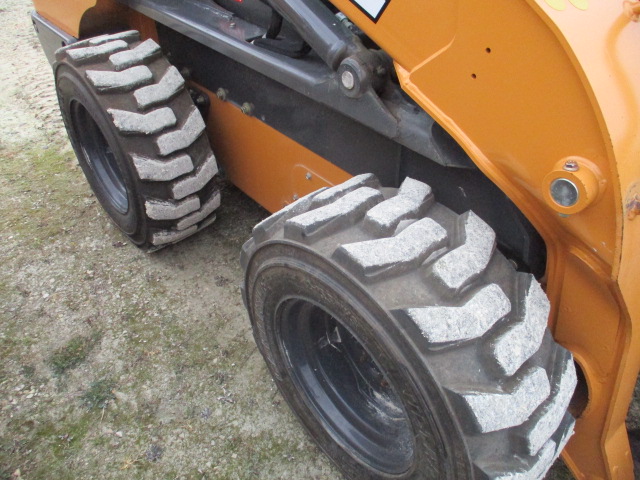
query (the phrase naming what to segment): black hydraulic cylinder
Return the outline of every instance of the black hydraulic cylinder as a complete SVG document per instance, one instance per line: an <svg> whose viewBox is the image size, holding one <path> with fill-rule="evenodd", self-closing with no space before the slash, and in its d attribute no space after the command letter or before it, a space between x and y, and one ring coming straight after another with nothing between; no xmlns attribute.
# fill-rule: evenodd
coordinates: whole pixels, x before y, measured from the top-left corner
<svg viewBox="0 0 640 480"><path fill-rule="evenodd" d="M292 24L305 40L332 70L336 70L343 59L363 49L361 44L333 14L330 10L317 0L269 0L270 5Z"/></svg>

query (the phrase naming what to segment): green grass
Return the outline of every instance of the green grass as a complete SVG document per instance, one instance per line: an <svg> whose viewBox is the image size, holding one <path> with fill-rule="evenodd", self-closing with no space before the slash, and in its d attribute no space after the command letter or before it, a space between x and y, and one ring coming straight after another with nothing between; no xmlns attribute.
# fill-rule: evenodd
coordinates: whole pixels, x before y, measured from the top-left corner
<svg viewBox="0 0 640 480"><path fill-rule="evenodd" d="M0 444L0 464L6 470L0 470L0 480L6 478L20 466L23 478L45 479L52 478L65 480L74 478L74 474L65 468L65 463L81 448L90 429L96 422L95 414L85 412L78 415L75 406L70 406L66 413L55 420L51 420L40 414L32 419L17 418L8 423L8 430L12 433L13 441L6 439Z"/></svg>
<svg viewBox="0 0 640 480"><path fill-rule="evenodd" d="M101 333L97 332L90 337L82 336L77 336L73 338L64 346L56 350L49 358L49 365L56 375L62 375L68 370L77 366L85 360L94 347L99 341L101 337Z"/></svg>
<svg viewBox="0 0 640 480"><path fill-rule="evenodd" d="M114 391L116 387L116 383L109 379L100 379L91 383L87 391L83 394L81 398L83 405L90 409L102 409L106 408L109 402L115 398Z"/></svg>
<svg viewBox="0 0 640 480"><path fill-rule="evenodd" d="M43 246L59 235L67 232L70 227L80 221L78 213L80 199L86 196L87 189L78 188L79 183L83 181L81 171L69 167L75 162L75 155L65 149L51 147L47 149L26 149L18 151L10 149L0 149L3 163L0 173L0 182L11 185L10 189L14 194L10 201L3 202L0 206L0 231L10 232L31 246Z"/></svg>

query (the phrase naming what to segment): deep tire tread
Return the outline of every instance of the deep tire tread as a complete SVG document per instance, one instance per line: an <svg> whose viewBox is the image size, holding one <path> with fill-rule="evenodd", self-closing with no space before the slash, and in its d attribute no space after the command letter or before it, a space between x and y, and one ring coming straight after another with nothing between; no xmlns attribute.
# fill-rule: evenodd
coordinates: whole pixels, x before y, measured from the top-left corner
<svg viewBox="0 0 640 480"><path fill-rule="evenodd" d="M132 240L142 248L152 250L182 240L210 224L215 218L215 211L220 204L220 193L214 178L218 171L217 163L204 133L205 123L184 86L184 80L174 66L170 65L164 57L158 44L151 39L141 41L137 31L129 31L80 41L56 51L58 65L67 64L85 78L111 121L126 154L135 183L145 223L142 234Z"/></svg>
<svg viewBox="0 0 640 480"><path fill-rule="evenodd" d="M381 188L373 175L360 175L341 185L310 194L258 224L243 249L240 262L246 270L254 253L270 241L291 240L316 250L352 275L402 325L422 336L421 347L426 362L448 397L466 439L472 460L480 477L533 479L543 477L572 433L574 420L565 410L575 387L575 369L571 354L553 341L547 328L548 302L536 280L531 275L515 272L512 265L497 251L494 231L473 212L457 215L434 202L429 186L409 179L391 196ZM442 229L444 234L433 247L424 248L427 240L410 239L403 255L394 251L396 244L424 225L431 225L432 232ZM512 363L502 362L504 339L514 328L522 334L522 354ZM420 194L413 197L411 206L400 196L410 186ZM358 203L349 198L364 191L375 201ZM378 196L368 190L378 190ZM402 285L393 290L390 285Z"/></svg>
<svg viewBox="0 0 640 480"><path fill-rule="evenodd" d="M116 71L118 71L149 62L161 55L161 50L159 45L155 41L148 39L139 44L135 47L131 49L112 54L109 58L110 63Z"/></svg>

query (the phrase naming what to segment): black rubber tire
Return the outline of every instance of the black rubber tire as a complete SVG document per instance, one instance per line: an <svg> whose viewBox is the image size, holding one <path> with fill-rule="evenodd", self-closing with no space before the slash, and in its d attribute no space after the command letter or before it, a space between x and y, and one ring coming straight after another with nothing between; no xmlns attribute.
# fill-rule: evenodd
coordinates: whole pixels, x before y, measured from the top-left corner
<svg viewBox="0 0 640 480"><path fill-rule="evenodd" d="M546 326L550 306L537 281L530 274L518 273L503 255L495 250L495 233L471 211L459 216L434 201L429 186L408 178L399 189L383 189L373 175L361 175L343 184L306 196L255 226L252 237L243 247L241 262L246 272L243 294L253 328L255 340L281 393L316 442L349 479L390 479L543 478L573 432L574 418L566 411L576 385L576 371L571 354L555 342Z"/></svg>
<svg viewBox="0 0 640 480"><path fill-rule="evenodd" d="M221 198L214 177L218 170L205 130L204 120L192 100L179 73L163 56L159 46L151 39L141 42L138 32L130 31L112 35L105 35L75 43L56 52L55 72L57 93L62 116L73 147L86 177L98 200L114 222L133 243L146 250L153 250L184 239L213 222Z"/></svg>

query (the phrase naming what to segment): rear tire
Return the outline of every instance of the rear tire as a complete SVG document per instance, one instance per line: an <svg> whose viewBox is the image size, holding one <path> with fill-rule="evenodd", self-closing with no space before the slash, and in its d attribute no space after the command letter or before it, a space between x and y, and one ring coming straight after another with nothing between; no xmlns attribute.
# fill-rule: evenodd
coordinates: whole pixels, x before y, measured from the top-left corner
<svg viewBox="0 0 640 480"><path fill-rule="evenodd" d="M546 326L549 311L548 300L532 275L516 272L510 262L495 249L495 233L471 211L461 216L434 202L428 185L407 178L400 189L382 189L373 175L362 175L338 186L311 194L257 225L243 249L242 262L246 272L244 295L257 344L283 396L314 439L344 473L350 479L542 478L572 434L574 420L566 411L577 381L571 354L554 342Z"/></svg>
<svg viewBox="0 0 640 480"><path fill-rule="evenodd" d="M154 249L184 239L213 222L221 195L214 181L217 165L204 131L206 126L184 85L184 81L177 70L163 57L159 47L152 39L141 42L136 31L101 36L75 43L56 52L56 85L61 112L72 144L84 173L98 200L114 222L135 244L144 249Z"/></svg>

